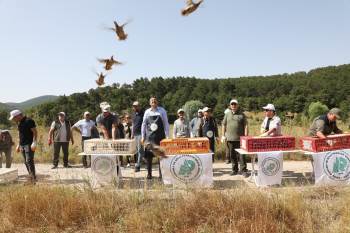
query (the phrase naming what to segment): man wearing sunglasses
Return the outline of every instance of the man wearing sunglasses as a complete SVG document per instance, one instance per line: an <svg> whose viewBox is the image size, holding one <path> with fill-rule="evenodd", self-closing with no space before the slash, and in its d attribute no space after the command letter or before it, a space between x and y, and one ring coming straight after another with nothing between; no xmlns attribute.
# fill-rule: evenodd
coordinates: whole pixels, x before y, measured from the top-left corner
<svg viewBox="0 0 350 233"><path fill-rule="evenodd" d="M244 177L248 177L247 168L244 155L237 152L234 150L240 148L240 136L248 136L248 126L246 117L242 110L239 107L237 100L234 99L230 101L230 107L229 111L226 111L222 124L222 142L226 142L229 156L230 156L232 164L232 175L238 175L238 160L240 164L240 172Z"/></svg>
<svg viewBox="0 0 350 233"><path fill-rule="evenodd" d="M274 105L272 104L268 104L262 108L265 110L265 118L261 126L261 135L259 135L263 137L270 136L280 136L282 135L281 122L280 118L276 115L276 111Z"/></svg>

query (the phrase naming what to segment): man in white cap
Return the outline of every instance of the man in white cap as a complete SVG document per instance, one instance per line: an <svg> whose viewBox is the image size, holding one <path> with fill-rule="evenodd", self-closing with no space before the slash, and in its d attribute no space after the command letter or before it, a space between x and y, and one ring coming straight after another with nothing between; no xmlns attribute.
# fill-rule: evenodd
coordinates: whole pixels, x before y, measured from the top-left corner
<svg viewBox="0 0 350 233"><path fill-rule="evenodd" d="M73 125L71 129L72 129L72 133L75 130L81 134L81 141L82 151L84 151L84 141L89 139L98 137L95 132L95 137L93 134L94 129L96 129L95 123L92 119L91 121L91 116L90 112L86 111L85 113L84 111L84 119L80 120ZM89 155L89 160L88 162L87 155L83 155L82 159L83 167L86 168L90 167L91 165L91 155Z"/></svg>
<svg viewBox="0 0 350 233"><path fill-rule="evenodd" d="M201 109L200 108L197 112L197 116L192 119L190 123L190 127L191 135L192 138L197 137L199 137L199 129L203 116L203 110Z"/></svg>
<svg viewBox="0 0 350 233"><path fill-rule="evenodd" d="M234 150L240 148L240 136L248 136L248 128L247 119L244 113L239 107L237 100L234 99L230 101L230 111L226 113L222 122L222 141L226 143L228 150L230 158L231 156L232 168L232 175L238 175L238 160L240 164L240 172L244 177L248 177L247 168L244 155L237 152Z"/></svg>
<svg viewBox="0 0 350 233"><path fill-rule="evenodd" d="M190 129L188 121L185 118L185 111L182 109L177 110L178 118L179 119L175 120L173 128L173 138L189 138L190 136Z"/></svg>
<svg viewBox="0 0 350 233"><path fill-rule="evenodd" d="M270 136L280 136L282 135L281 122L280 118L276 115L276 110L273 104L267 104L267 105L263 107L263 108L265 112L265 117L261 125L261 135L259 135L263 137Z"/></svg>
<svg viewBox="0 0 350 233"><path fill-rule="evenodd" d="M34 161L34 154L36 149L37 133L35 121L28 117L27 117L19 110L14 110L10 112L10 116L9 120L17 122L18 127L19 135L19 144L16 148L16 152L21 152L25 162L26 167L30 176L32 184L35 184L36 180L35 166Z"/></svg>
<svg viewBox="0 0 350 233"><path fill-rule="evenodd" d="M58 167L60 151L62 147L63 155L63 164L65 168L68 168L72 167L68 164L69 150L69 141L71 141L73 146L74 140L72 136L71 126L70 122L66 119L66 114L63 112L59 112L58 115L58 119L52 122L49 132L48 144L50 145L53 143L54 150L53 157L53 165L52 169L56 169Z"/></svg>
<svg viewBox="0 0 350 233"><path fill-rule="evenodd" d="M98 125L101 129L103 134L104 139L116 139L118 136L118 128L119 120L118 116L110 111L111 106L106 102L102 102L100 105L102 113L97 116L96 119L97 127Z"/></svg>
<svg viewBox="0 0 350 233"><path fill-rule="evenodd" d="M134 113L132 117L132 138L134 138L136 142L137 152L137 161L135 161L135 172L139 172L141 167L141 162L144 155L144 152L143 147L141 143L141 129L144 113L144 112L141 107L139 102L138 101L134 101L132 107Z"/></svg>
<svg viewBox="0 0 350 233"><path fill-rule="evenodd" d="M202 137L206 137L209 139L210 147L211 152L212 150L213 155L212 159L214 163L215 153L215 139L219 136L218 133L218 129L217 124L215 120L212 116L212 110L208 107L204 107L206 108L203 108L204 115L203 119L199 128L199 136Z"/></svg>

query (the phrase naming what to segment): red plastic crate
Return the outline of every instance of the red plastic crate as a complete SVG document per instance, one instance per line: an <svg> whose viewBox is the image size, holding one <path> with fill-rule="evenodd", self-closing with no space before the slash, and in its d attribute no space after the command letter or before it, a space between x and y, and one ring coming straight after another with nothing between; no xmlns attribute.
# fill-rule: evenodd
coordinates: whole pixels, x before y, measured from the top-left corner
<svg viewBox="0 0 350 233"><path fill-rule="evenodd" d="M266 137L259 137L243 136L245 137L240 137L240 145L241 149L243 149L249 152L258 152L275 151L279 151L294 150L295 148L295 137L288 136Z"/></svg>
<svg viewBox="0 0 350 233"><path fill-rule="evenodd" d="M300 139L300 144L302 149L306 151L317 152L330 151L335 150L346 149L350 149L350 134L345 134L341 135L330 135L325 139L321 139L317 137L304 137Z"/></svg>
<svg viewBox="0 0 350 233"><path fill-rule="evenodd" d="M205 153L209 153L210 151L210 147L208 138L204 137L202 138L187 138L167 139L163 139L160 143L160 147L164 149L167 155L168 154L188 154Z"/></svg>

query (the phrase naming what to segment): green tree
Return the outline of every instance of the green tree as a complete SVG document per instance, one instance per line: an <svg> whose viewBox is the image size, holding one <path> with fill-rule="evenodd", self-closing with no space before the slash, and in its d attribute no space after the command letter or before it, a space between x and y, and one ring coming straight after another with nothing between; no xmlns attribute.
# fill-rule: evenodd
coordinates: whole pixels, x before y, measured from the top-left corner
<svg viewBox="0 0 350 233"><path fill-rule="evenodd" d="M204 107L204 105L201 101L197 100L189 100L191 101L187 101L183 107L184 110L186 114L186 118L189 120L191 120L196 114L198 110Z"/></svg>

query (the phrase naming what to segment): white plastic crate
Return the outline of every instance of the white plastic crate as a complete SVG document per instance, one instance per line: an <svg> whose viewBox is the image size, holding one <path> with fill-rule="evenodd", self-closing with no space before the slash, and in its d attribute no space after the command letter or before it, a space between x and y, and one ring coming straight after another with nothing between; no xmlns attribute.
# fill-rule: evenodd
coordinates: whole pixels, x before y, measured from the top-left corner
<svg viewBox="0 0 350 233"><path fill-rule="evenodd" d="M85 140L84 143L84 153L88 155L97 154L102 154L107 155L105 154L125 155L132 155L136 153L136 144L135 140L125 139L110 140L102 139L91 139L89 140Z"/></svg>

